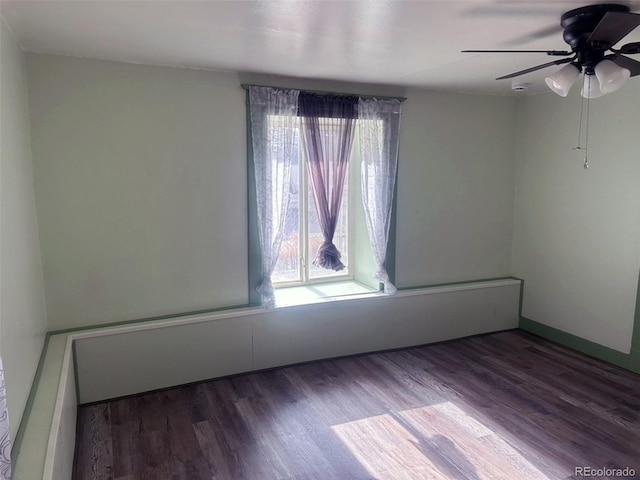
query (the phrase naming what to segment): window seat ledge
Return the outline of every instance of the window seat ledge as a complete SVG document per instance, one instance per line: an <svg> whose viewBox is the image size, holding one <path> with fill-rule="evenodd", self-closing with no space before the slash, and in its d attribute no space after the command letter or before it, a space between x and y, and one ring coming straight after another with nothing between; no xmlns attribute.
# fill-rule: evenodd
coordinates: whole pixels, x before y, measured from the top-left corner
<svg viewBox="0 0 640 480"><path fill-rule="evenodd" d="M383 292L379 291L355 281L343 281L339 282L312 284L297 286L277 288L275 292L276 302L276 307L287 307L321 303L384 296Z"/></svg>

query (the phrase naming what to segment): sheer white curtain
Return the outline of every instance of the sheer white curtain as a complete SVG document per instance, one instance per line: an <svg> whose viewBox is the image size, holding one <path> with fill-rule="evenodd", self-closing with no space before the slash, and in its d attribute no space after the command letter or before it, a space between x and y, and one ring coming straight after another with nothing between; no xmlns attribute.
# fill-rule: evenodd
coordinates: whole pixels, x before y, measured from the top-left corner
<svg viewBox="0 0 640 480"><path fill-rule="evenodd" d="M10 480L11 476L11 448L9 422L4 374L4 370L1 357L0 358L0 479L5 480Z"/></svg>
<svg viewBox="0 0 640 480"><path fill-rule="evenodd" d="M370 241L377 267L373 276L384 284L384 293L391 295L397 293L397 289L390 280L385 265L397 168L401 106L401 100L365 99L361 98L358 107L358 122L362 163L361 174L362 197L364 206L366 222Z"/></svg>
<svg viewBox="0 0 640 480"><path fill-rule="evenodd" d="M259 230L262 259L262 280L256 289L263 295L263 307L272 309L275 305L274 289L271 282L271 277L279 255L284 235L285 221L289 203L289 194L292 158L294 149L295 131L298 124L297 112L299 90L281 90L268 87L258 87L250 86L249 93L251 128L256 184Z"/></svg>

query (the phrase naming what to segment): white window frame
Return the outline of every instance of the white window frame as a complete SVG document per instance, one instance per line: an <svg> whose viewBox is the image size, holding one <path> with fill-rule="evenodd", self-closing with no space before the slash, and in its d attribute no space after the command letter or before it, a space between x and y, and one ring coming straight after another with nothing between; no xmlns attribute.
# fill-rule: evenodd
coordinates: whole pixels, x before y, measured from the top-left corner
<svg viewBox="0 0 640 480"><path fill-rule="evenodd" d="M309 206L313 203L313 199L308 197L313 194L310 190L310 181L307 166L307 159L301 144L299 149L298 168L298 183L299 187L298 198L299 223L298 230L300 232L298 249L301 254L299 272L301 280L283 281L273 281L274 288L283 288L299 286L349 281L355 279L355 255L354 251L355 245L355 221L354 217L355 213L354 200L360 199L360 194L354 199L354 192L360 192L359 176L355 175L355 161L353 157L360 149L355 139L349 160L349 166L347 178L347 211L348 261L342 274L338 274L315 278L310 278L310 270L315 252L308 251L309 245L309 240L308 230L309 226L308 217ZM300 132L298 139L302 138Z"/></svg>

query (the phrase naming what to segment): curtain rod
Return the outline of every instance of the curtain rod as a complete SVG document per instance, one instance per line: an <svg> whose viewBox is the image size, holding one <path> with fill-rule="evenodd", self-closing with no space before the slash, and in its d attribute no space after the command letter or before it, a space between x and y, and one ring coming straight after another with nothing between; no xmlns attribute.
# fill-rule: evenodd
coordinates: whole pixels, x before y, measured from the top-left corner
<svg viewBox="0 0 640 480"><path fill-rule="evenodd" d="M379 95L367 95L348 93L325 91L314 90L300 89L286 88L282 87L275 87L268 85L242 84L241 83L241 87L246 90L253 86L262 87L279 88L283 90L298 90L310 93L321 95L328 95L351 96L355 96L367 99L371 99L375 98L385 100L398 100L403 103L406 99L406 97L389 96Z"/></svg>

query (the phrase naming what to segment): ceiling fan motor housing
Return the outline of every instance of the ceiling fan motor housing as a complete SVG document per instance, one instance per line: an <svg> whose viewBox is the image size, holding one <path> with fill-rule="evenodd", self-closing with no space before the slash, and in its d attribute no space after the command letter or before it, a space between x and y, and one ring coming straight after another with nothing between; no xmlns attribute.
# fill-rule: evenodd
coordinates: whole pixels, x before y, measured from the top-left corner
<svg viewBox="0 0 640 480"><path fill-rule="evenodd" d="M578 54L578 63L584 67L587 74L593 74L594 68L599 61L603 59L605 51L613 46L605 42L588 42L591 35L603 18L609 12L629 13L630 9L626 5L613 4L590 5L569 11L562 15L560 24L564 28L563 35L565 42L569 44L574 52Z"/></svg>

